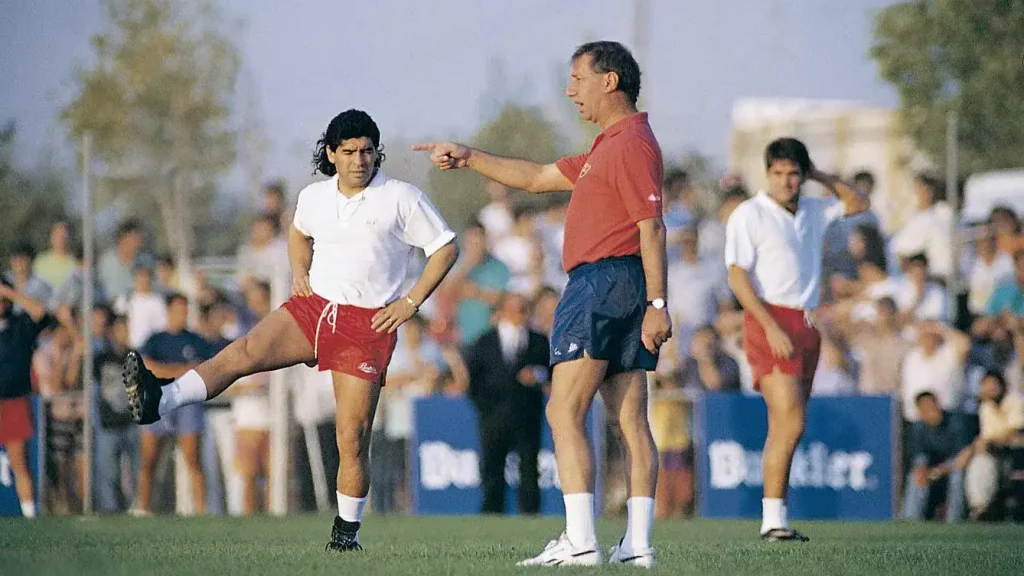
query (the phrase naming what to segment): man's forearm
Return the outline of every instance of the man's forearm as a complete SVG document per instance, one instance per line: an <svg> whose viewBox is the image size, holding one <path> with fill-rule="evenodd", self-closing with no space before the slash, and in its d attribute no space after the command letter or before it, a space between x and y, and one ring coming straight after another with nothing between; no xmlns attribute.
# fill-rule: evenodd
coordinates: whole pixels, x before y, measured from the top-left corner
<svg viewBox="0 0 1024 576"><path fill-rule="evenodd" d="M304 236L293 227L289 230L288 243L288 256L293 276L304 275L308 274L312 257L312 239Z"/></svg>
<svg viewBox="0 0 1024 576"><path fill-rule="evenodd" d="M458 257L458 247L453 241L438 250L429 257L422 273L408 295L414 302L417 307L422 305L436 289L455 263Z"/></svg>
<svg viewBox="0 0 1024 576"><path fill-rule="evenodd" d="M870 209L870 200L868 196L860 192L856 188L834 175L825 173L818 170L813 170L808 178L817 182L826 188L840 200L846 206L846 215L856 214Z"/></svg>
<svg viewBox="0 0 1024 576"><path fill-rule="evenodd" d="M666 241L666 231L663 220L659 217L641 221L638 225L640 232L641 256L646 281L647 299L651 300L659 298L665 299L667 292L666 280L667 274Z"/></svg>
<svg viewBox="0 0 1024 576"><path fill-rule="evenodd" d="M525 160L502 157L478 150L473 149L467 163L468 167L488 178L510 187L531 192L539 192L534 185L543 170L543 165Z"/></svg>
<svg viewBox="0 0 1024 576"><path fill-rule="evenodd" d="M764 329L774 325L775 321L762 301L757 297L747 271L735 265L729 267L728 276L728 283L744 310L752 315Z"/></svg>

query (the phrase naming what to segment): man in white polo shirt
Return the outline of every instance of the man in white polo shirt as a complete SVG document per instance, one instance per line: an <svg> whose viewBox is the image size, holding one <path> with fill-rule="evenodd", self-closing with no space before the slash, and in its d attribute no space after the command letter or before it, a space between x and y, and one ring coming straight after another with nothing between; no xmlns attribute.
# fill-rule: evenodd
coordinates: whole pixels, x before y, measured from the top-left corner
<svg viewBox="0 0 1024 576"><path fill-rule="evenodd" d="M810 312L818 306L821 279L823 244L826 227L835 216L857 214L869 208L869 199L854 188L815 168L803 143L793 138L781 138L769 144L765 152L768 188L740 205L728 219L726 239L726 260L729 284L744 309L743 346L753 373L754 386L761 391L768 409L768 432L763 455L764 500L761 538L770 541L807 541L806 537L787 526L785 500L793 455L804 430L805 410L820 352L820 335L811 323ZM828 209L836 203L836 198L822 199L803 195L800 188L807 179L815 181L831 191L845 207L843 212Z"/></svg>
<svg viewBox="0 0 1024 576"><path fill-rule="evenodd" d="M249 333L177 380L163 379L148 370L136 352L128 353L124 378L134 419L144 424L156 421L179 407L213 399L241 377L303 363L331 371L337 403L336 422L340 463L337 482L338 513L327 549L336 551L359 550L358 533L369 485L368 450L372 423L387 367L395 347L398 327L411 318L442 280L457 259L456 237L424 193L410 184L389 178L378 168L384 159L378 127L366 112L351 109L335 117L317 144L314 167L329 178L302 189L287 243L292 271L292 297L280 308L267 315ZM419 279L408 292L403 292L411 250L421 248L429 259Z"/></svg>

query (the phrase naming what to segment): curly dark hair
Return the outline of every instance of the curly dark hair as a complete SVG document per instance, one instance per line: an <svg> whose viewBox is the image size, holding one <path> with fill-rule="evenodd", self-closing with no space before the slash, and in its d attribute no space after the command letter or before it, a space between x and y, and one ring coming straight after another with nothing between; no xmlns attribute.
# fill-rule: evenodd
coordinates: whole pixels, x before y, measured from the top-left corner
<svg viewBox="0 0 1024 576"><path fill-rule="evenodd" d="M317 142L315 148L312 162L314 173L319 172L326 176L335 176L336 168L329 160L327 150L334 150L345 140L366 137L371 140L378 153L378 157L375 163L375 168L379 168L385 159L383 148L380 143L380 131L373 119L365 111L350 109L335 116Z"/></svg>

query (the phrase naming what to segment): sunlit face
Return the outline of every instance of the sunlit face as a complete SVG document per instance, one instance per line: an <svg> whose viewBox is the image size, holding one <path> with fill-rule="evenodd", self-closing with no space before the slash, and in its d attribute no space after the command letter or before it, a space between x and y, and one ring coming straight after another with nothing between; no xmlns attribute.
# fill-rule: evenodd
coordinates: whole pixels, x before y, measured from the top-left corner
<svg viewBox="0 0 1024 576"><path fill-rule="evenodd" d="M168 307L167 312L167 331L174 333L181 332L186 328L188 320L188 305L186 301L176 297Z"/></svg>
<svg viewBox="0 0 1024 576"><path fill-rule="evenodd" d="M926 396L917 401L917 405L922 421L928 425L934 427L940 425L943 417L941 408L933 397Z"/></svg>
<svg viewBox="0 0 1024 576"><path fill-rule="evenodd" d="M986 376L982 381L980 385L980 395L985 400L993 401L998 399L1003 393L1003 387L1001 382L996 377Z"/></svg>
<svg viewBox="0 0 1024 576"><path fill-rule="evenodd" d="M378 152L371 139L366 137L343 140L335 149L327 148L328 160L335 166L341 187L358 190L366 187L375 175L375 166L377 162Z"/></svg>
<svg viewBox="0 0 1024 576"><path fill-rule="evenodd" d="M805 179L805 175L796 163L790 160L774 160L767 170L768 193L778 202L784 204L791 202L798 194Z"/></svg>
<svg viewBox="0 0 1024 576"><path fill-rule="evenodd" d="M529 305L525 297L517 294L507 296L502 304L500 318L504 321L514 326L521 327L527 324L529 316Z"/></svg>
<svg viewBox="0 0 1024 576"><path fill-rule="evenodd" d="M604 96L612 91L617 84L617 76L613 73L600 74L594 71L591 65L592 59L591 54L586 54L571 62L570 77L565 94L576 106L583 119L589 122L596 122L600 104Z"/></svg>
<svg viewBox="0 0 1024 576"><path fill-rule="evenodd" d="M64 223L57 223L52 227L50 237L50 243L54 250L59 252L63 252L67 250L69 235L68 226Z"/></svg>

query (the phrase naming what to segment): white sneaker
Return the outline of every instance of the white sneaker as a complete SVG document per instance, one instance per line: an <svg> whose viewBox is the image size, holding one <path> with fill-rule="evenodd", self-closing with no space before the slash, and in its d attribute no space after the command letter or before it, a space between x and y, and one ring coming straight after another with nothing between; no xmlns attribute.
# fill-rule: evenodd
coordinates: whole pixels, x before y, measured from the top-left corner
<svg viewBox="0 0 1024 576"><path fill-rule="evenodd" d="M550 541L542 552L537 556L518 562L516 566L569 566L573 565L588 566L601 565L601 552L596 546L592 548L577 548L569 540L566 534L562 533L558 539Z"/></svg>
<svg viewBox="0 0 1024 576"><path fill-rule="evenodd" d="M655 566L656 562L656 554L654 548L650 548L639 550L633 550L625 548L621 539L618 544L612 547L609 556L609 564L621 564L647 568L651 568Z"/></svg>
<svg viewBox="0 0 1024 576"><path fill-rule="evenodd" d="M152 517L152 513L150 511L139 508L133 507L128 510L128 515L132 517L139 518L145 518Z"/></svg>

